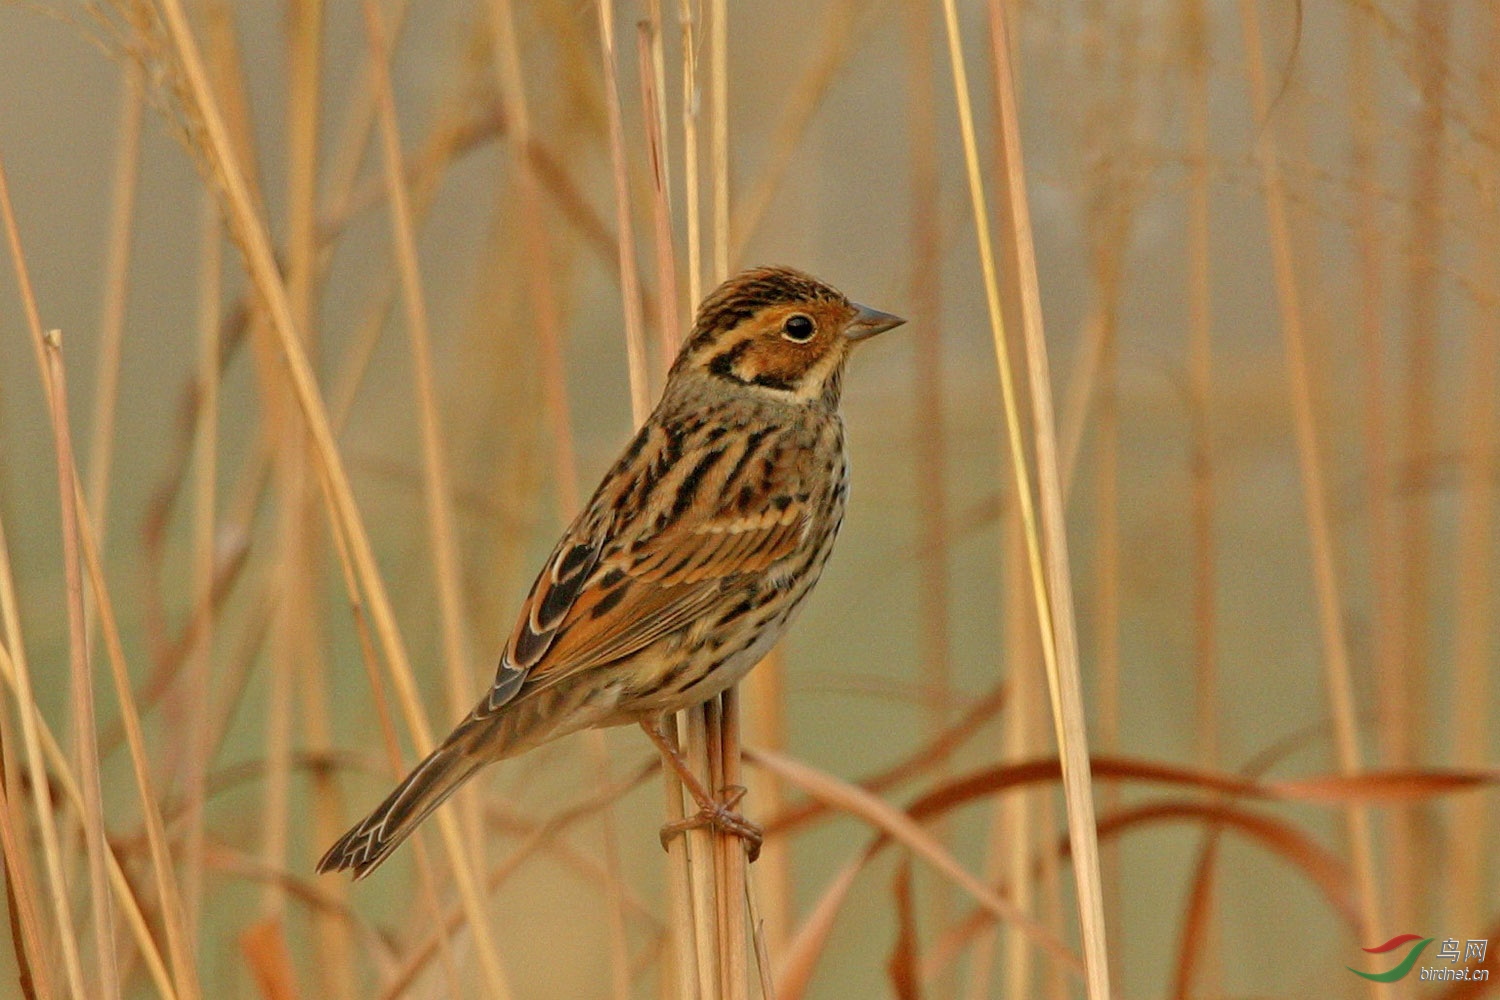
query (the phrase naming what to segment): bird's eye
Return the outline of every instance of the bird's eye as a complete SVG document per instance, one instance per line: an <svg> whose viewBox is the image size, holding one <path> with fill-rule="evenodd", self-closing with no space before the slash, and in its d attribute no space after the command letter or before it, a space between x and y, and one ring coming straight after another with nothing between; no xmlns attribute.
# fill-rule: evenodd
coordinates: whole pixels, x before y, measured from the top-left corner
<svg viewBox="0 0 1500 1000"><path fill-rule="evenodd" d="M810 317L802 314L794 314L786 319L783 326L783 335L786 339L798 343L804 343L811 339L815 331L815 326Z"/></svg>

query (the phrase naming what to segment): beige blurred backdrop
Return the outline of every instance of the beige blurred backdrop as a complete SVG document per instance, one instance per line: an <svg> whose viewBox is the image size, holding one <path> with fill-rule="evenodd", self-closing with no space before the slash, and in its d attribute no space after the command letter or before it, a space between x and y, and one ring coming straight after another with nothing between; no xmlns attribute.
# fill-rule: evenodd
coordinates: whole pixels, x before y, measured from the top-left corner
<svg viewBox="0 0 1500 1000"><path fill-rule="evenodd" d="M1054 393L1064 430L1083 420L1068 521L1084 673L1098 752L1235 773L1279 746L1271 777L1338 772L1312 549L1258 141L1277 144L1339 605L1364 768L1494 767L1495 643L1494 422L1500 23L1488 2L1263 3L1257 8L1274 102L1269 123L1252 112L1241 5L1220 2L1035 0L1011 6L1026 172ZM1042 668L1006 628L1002 516L1014 493L940 5L878 2L730 5L729 171L731 211L768 196L754 230L734 232L734 266L786 262L911 321L857 356L845 384L854 494L837 555L785 647L785 749L849 781L902 761L1000 679ZM549 188L540 199L548 256L529 252L507 136L483 134L443 171L417 242L458 528L464 626L476 696L533 573L566 519L527 272L545 268L557 297L577 482L586 495L631 429L596 8L579 0L538 0L517 8L532 129L609 239L601 245ZM106 567L133 675L142 686L192 609L190 487L158 546L145 527L172 469L197 357L206 196L170 93L148 80L132 226L107 514ZM125 75L119 14L49 3L0 5L0 149L45 327L61 329L74 431L88 480ZM1218 857L1213 927L1192 996L1287 997L1364 996L1359 949L1404 932L1463 939L1498 936L1493 791L1371 809L1383 922L1361 939L1298 868L1230 832ZM449 724L409 349L398 296L338 440L436 730ZM38 704L60 735L68 732L68 639L53 444L9 253L0 283L0 502ZM230 518L269 407L248 346L224 363L218 431L220 545L247 544L245 567L216 614L209 685L219 705L248 670L210 774L265 759L274 658L298 647L253 639L259 595L275 579L278 495L273 483L241 524ZM598 892L599 825L586 820L520 869L492 899L517 996L609 996L608 928ZM259 771L209 798L204 828L210 845L198 963L207 996L258 997L240 937L262 912L282 912L305 997L320 995L309 916L237 865L262 854L265 783ZM1106 842L1112 961L1122 998L1170 997L1203 822L1147 824ZM446 115L481 120L496 99L483 3L423 3L407 17L391 68L403 143L414 154ZM365 811L390 781L369 686L327 530L319 530L309 637L318 661L282 664L290 678L323 671L331 745L359 761L339 778L346 821ZM266 220L278 241L287 238L287 9L280 3L190 4L200 38L214 18L235 38ZM314 361L326 397L340 381L375 305L395 287L388 216L378 197L340 232L316 309ZM896 995L885 968L898 930L889 850L859 878L808 994L827 998ZM579 739L490 769L483 782L501 817L490 860L520 841L520 827L591 794L595 771ZM324 14L319 131L321 204L369 52L359 4L331 3ZM614 820L628 887L648 911L627 935L642 967L665 918L658 781L625 797ZM657 300L634 32L644 6L622 2L615 21L640 273ZM792 914L802 916L867 833L847 817L816 825L791 840ZM992 206L999 196L989 11L971 1L958 9L977 105L981 159ZM410 850L347 896L358 913L409 942ZM1350 864L1346 812L1336 804L1251 804ZM122 850L144 852L128 760L118 747L103 763L106 812ZM972 905L918 864L920 942L929 956ZM936 828L973 871L993 871L992 804L984 799ZM677 15L667 12L670 147L678 261L685 261ZM1003 758L1010 706L937 771L889 796L900 804L932 782ZM306 880L322 847L309 824L311 785L292 774L286 868ZM146 718L163 787L180 782L180 684ZM1195 396L1191 352L1194 276L1207 277L1212 378L1206 401ZM928 996L1005 996L1003 969L977 987L968 956L927 982ZM1194 534L1195 468L1212 472L1212 575L1205 585ZM1055 789L1033 797L1033 842L1052 846L1065 828ZM1101 809L1205 795L1118 782ZM650 757L633 729L606 736L617 777ZM1191 212L1195 161L1207 179L1206 255L1195 250ZM236 248L224 241L224 309L248 287ZM1059 900L1034 905L1073 940L1067 865ZM96 654L101 728L114 726L117 704ZM1206 97L1206 159L1194 159L1194 95ZM938 173L927 206L913 176L923 148ZM1030 756L1051 753L1050 721L1033 714ZM357 176L378 192L381 152L373 141ZM306 749L305 704L294 697L289 746ZM1201 16L1204 91L1195 90L1193 15ZM357 995L374 995L375 965L360 957ZM1040 959L1031 996L1059 989ZM657 972L645 970L633 995L656 996ZM136 967L127 995L157 995ZM448 995L435 974L410 995ZM916 240L924 211L936 244ZM21 996L6 970L0 996Z"/></svg>

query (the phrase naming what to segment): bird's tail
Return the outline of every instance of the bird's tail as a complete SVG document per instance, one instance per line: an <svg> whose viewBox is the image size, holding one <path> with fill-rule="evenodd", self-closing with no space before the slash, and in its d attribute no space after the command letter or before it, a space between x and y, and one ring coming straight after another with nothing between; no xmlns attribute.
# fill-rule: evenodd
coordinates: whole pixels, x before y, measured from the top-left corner
<svg viewBox="0 0 1500 1000"><path fill-rule="evenodd" d="M484 763L465 751L466 740L456 739L461 733L455 733L421 762L378 807L341 837L318 862L319 873L352 869L355 880L365 877L385 860L389 854L409 836L423 819L447 798Z"/></svg>

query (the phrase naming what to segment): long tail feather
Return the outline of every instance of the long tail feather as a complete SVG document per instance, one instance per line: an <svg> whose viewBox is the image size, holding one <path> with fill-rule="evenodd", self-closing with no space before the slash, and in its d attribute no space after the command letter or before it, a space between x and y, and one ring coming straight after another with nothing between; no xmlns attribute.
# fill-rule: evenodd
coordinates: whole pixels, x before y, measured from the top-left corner
<svg viewBox="0 0 1500 1000"><path fill-rule="evenodd" d="M421 762L373 812L347 832L327 852L317 865L320 873L352 869L357 880L374 870L421 822L481 766L523 752L557 736L598 723L602 710L587 703L596 695L596 685L563 683L527 693L495 710L484 700L430 755Z"/></svg>
<svg viewBox="0 0 1500 1000"><path fill-rule="evenodd" d="M352 869L355 879L362 879L382 863L390 853L412 833L419 823L474 773L480 765L458 742L451 738L420 763L378 807L341 837L318 862L319 873Z"/></svg>

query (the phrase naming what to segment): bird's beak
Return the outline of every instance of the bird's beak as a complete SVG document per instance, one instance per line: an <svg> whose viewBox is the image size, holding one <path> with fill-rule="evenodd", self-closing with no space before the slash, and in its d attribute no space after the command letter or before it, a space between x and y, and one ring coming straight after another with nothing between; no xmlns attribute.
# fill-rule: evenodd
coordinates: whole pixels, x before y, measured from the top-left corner
<svg viewBox="0 0 1500 1000"><path fill-rule="evenodd" d="M845 335L850 341L861 341L904 324L906 319L855 303L856 315L846 328Z"/></svg>

